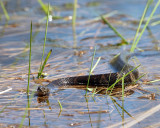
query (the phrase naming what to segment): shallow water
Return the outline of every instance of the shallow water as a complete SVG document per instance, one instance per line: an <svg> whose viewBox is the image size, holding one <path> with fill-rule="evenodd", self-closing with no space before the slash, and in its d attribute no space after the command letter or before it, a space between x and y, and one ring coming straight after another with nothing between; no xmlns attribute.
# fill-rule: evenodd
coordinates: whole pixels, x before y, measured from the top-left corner
<svg viewBox="0 0 160 128"><path fill-rule="evenodd" d="M155 100L151 100L142 98L137 98L152 93L159 94L160 82L155 82L151 84L145 84L144 81L150 81L160 79L160 58L159 50L160 48L159 25L155 26L151 26L153 22L152 21L140 41L137 47L145 51L141 55L137 56L134 60L130 60L131 65L135 65L141 64L139 70L141 74L145 73L146 74L139 82L140 86L144 90L140 90L135 87L132 90L125 98L124 103L120 97L111 97L107 95L100 94L96 94L92 97L92 93L88 91L89 97L84 97L86 91L74 88L67 89L63 90L53 89L54 93L49 97L48 102L39 103L39 99L36 97L32 97L30 109L27 113L23 125L27 127L92 127L131 127L138 128L154 126L155 127L160 127L159 120L160 118L158 109L154 109L155 106L159 105L159 95L156 95ZM45 71L48 75L46 79L53 80L59 78L71 76L84 75L88 74L91 63L92 56L94 51L94 47L96 46L96 53L94 63L95 64L99 56L102 58L94 71L94 74L108 73L112 72L108 63L111 58L118 53L124 50L129 51L131 46L132 45L126 45L118 46L117 44L121 42L121 39L115 35L113 31L99 21L93 22L94 18L99 17L99 15L114 12L114 14L109 17L109 20L112 24L127 40L132 41L138 24L135 24L135 21L139 20L142 14L146 1L144 0L140 1L136 0L129 1L125 0L121 1L116 0L112 1L99 0L97 6L86 6L93 0L84 0L78 1L76 33L76 39L74 41L72 29L71 20L66 20L68 16L72 16L72 9L67 9L64 4L74 2L69 0L65 1L61 0L57 1L53 0L48 2L53 6L55 6L59 9L55 10L54 15L64 17L63 19L55 20L49 23L45 53L45 55L52 49L52 54L48 62L49 66L45 67ZM30 85L30 92L35 91L40 84L33 81L33 75L35 78L40 64L45 32L45 21L42 20L45 16L37 1L32 1L18 0L16 1L10 1L6 2L6 7L9 13L11 19L6 23L4 15L1 16L0 29L0 91L9 90L1 94L0 101L0 127L6 127L13 126L17 127L21 124L27 103L27 97L26 93L28 66L28 58L30 31L30 22L33 21L33 32L34 38L32 44L31 80ZM146 114L148 110L152 110L153 114L147 115ZM62 105L62 111L60 111L59 100ZM49 82L40 82L45 85ZM1 7L0 9L0 14L3 14ZM148 12L152 12L150 8ZM76 45L76 49L72 48ZM104 111L101 113L97 113L100 111ZM146 90L151 91L147 93ZM138 118L142 116L141 120Z"/></svg>

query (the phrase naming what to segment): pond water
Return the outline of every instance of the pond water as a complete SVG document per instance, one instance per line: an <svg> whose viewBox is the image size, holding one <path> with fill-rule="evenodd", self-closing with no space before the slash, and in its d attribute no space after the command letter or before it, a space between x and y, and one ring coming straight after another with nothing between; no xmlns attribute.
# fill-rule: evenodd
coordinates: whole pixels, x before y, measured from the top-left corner
<svg viewBox="0 0 160 128"><path fill-rule="evenodd" d="M158 9L155 14L156 18L153 19L144 33L137 47L143 51L142 54L138 55L134 60L130 60L131 65L135 65L141 64L139 70L141 75L145 74L139 82L139 86L136 85L130 89L129 93L126 93L124 102L120 96L112 96L101 94L96 94L92 96L93 93L89 92L87 98L85 95L86 91L81 89L71 88L60 90L55 88L55 93L52 93L46 101L42 102L38 97L32 96L32 92L35 91L40 84L47 86L48 82L40 81L33 81L33 77L36 77L41 61L42 52L45 34L45 26L46 22L44 19L45 15L38 1L24 0L4 0L3 2L11 18L7 22L1 6L0 9L0 95L0 127L18 127L23 121L23 127L54 127L58 128L65 127L91 127L98 128L102 127L113 128L125 127L142 128L160 127L160 116L159 105L160 85L160 58L160 25L154 26L154 22L159 20L158 14L160 10ZM61 18L49 22L45 52L45 57L51 48L52 53L44 70L48 75L45 79L51 81L58 78L81 75L88 75L89 71L95 46L96 46L96 52L94 60L94 65L100 56L101 59L93 73L98 74L108 73L112 72L109 65L110 59L119 52L126 51L130 51L131 45L119 45L122 41L110 28L99 20L94 20L103 14L108 14L108 21L130 42L132 42L141 16L146 4L147 0L120 0L109 1L103 0L79 0L78 3L76 25L76 35L72 29L72 20L69 19L73 14L73 0L46 0L45 3L49 3L53 8L52 15L57 16ZM28 102L27 93L26 95L28 76L29 45L30 35L30 24L32 20L33 26L32 55L31 59L30 108L25 112ZM146 18L150 14L156 2L155 0L148 11ZM148 83L145 82L156 80L158 82ZM59 101L63 107L61 111ZM152 98L152 94L157 94ZM151 99L146 97L151 95Z"/></svg>

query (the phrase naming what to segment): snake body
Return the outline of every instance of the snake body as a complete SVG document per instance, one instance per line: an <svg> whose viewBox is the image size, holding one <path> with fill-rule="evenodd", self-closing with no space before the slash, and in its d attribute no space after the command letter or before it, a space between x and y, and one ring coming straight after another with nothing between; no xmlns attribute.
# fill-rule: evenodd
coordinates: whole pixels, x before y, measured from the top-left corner
<svg viewBox="0 0 160 128"><path fill-rule="evenodd" d="M127 73L134 69L135 67L129 64L128 61L132 56L131 54L127 54L121 53L113 58L110 62L111 67L117 72L113 73L102 74L94 75L90 75L89 84L89 86L100 87L108 87L115 83L118 79L122 77L125 72L125 74ZM87 85L88 83L89 74L84 76L80 76L70 77L62 78L55 80L50 83L45 87L43 86L39 86L37 90L38 97L39 96L44 96L49 94L49 89L46 87L52 87L56 86L60 87L65 86L65 87L73 85ZM126 85L131 83L135 80L138 79L139 75L138 69L136 69L133 71L128 75L124 78L124 84ZM120 81L116 83L115 86L118 86L122 84L122 81Z"/></svg>

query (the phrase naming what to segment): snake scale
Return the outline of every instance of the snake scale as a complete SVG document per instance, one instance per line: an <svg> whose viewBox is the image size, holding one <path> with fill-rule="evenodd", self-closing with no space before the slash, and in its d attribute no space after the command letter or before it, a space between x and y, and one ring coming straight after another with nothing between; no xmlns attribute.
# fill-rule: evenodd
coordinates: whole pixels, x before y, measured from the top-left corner
<svg viewBox="0 0 160 128"><path fill-rule="evenodd" d="M135 68L135 67L129 64L128 61L133 55L134 54L129 54L121 53L114 57L110 62L111 67L117 72L113 73L110 73L94 75L90 75L89 86L94 87L108 87L115 83L117 80L123 76L123 74L128 74L126 73L131 72L124 78L124 84L127 85L131 83L137 79L138 79L139 75L138 69L136 69ZM84 75L86 76L79 76L71 77L61 78L53 81L46 86L39 86L37 90L37 95L40 96L45 96L49 94L49 87L53 87L56 86L60 87L65 86L65 87L73 85L77 86L86 85L87 85L88 81L89 75ZM120 86L122 83L122 81L120 81L116 83L115 86ZM134 71L130 72L130 71L132 70Z"/></svg>

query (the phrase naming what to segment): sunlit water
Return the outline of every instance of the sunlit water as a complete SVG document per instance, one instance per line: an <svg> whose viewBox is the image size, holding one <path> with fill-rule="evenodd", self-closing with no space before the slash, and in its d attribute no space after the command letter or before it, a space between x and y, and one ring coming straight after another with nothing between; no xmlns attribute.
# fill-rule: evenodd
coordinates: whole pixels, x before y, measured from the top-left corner
<svg viewBox="0 0 160 128"><path fill-rule="evenodd" d="M88 74L95 45L96 47L95 63L99 56L101 58L100 62L94 71L94 74L108 73L112 72L108 63L111 58L118 53L124 50L129 51L131 46L131 45L116 46L121 41L107 25L102 24L101 21L91 22L95 18L101 15L101 14L112 13L109 19L111 23L127 40L132 41L138 24L132 23L140 19L146 2L145 0L140 1L136 0L129 1L125 0L121 1L116 0L110 1L101 0L94 6L86 6L93 0L84 0L78 1L76 35L76 40L73 36L71 21L67 18L72 15L72 9L67 9L65 4L74 2L69 0L65 1L60 0L58 1L51 1L47 0L52 6L56 6L54 13L54 15L64 17L63 19L55 20L49 23L45 53L45 57L51 48L53 50L52 54L48 62L49 66L45 68L45 72L49 75L45 78L51 80L64 77ZM26 86L27 88L28 58L30 31L30 23L32 19L33 25L32 58L31 63L31 78L36 76L40 64L45 32L45 22L43 19L45 15L37 1L30 1L18 0L5 3L11 19L6 23L4 14L1 16L0 29L0 91L2 92L8 90L0 95L0 110L2 110L0 114L0 127L14 126L18 127L19 124L21 124L27 103ZM85 90L71 88L63 90L53 89L54 93L49 97L48 102L40 103L38 97L33 97L31 101L30 111L27 111L26 117L24 121L24 126L41 127L97 127L123 127L123 121L127 125L140 116L157 105L159 105L159 96L156 94L156 100L142 99L137 98L145 95L146 94L150 94L140 90L133 89L134 93L126 95L124 103L120 98L106 96L108 95L97 94L92 97L92 93L88 91L89 97L85 97ZM142 64L139 69L141 74L146 73L147 75L141 79L139 83L142 88L153 92L159 94L159 86L160 82L156 82L151 84L142 84L142 81L146 80L150 81L153 80L160 79L160 72L159 47L160 49L159 25L153 27L150 23L149 30L144 33L144 34L137 47L143 50L145 54L153 54L152 56L138 55L134 62L131 59L130 63ZM157 111L138 123L138 121L133 125L130 126L139 128L154 125L159 128L159 111ZM30 92L35 91L39 84L36 83L31 79L30 88ZM83 112L94 112L105 110L108 112L91 114ZM62 106L62 111L60 111L59 100ZM149 11L150 13L154 6L152 5ZM4 13L0 7L0 14ZM46 85L48 83L43 81L42 84ZM76 49L72 48L76 45Z"/></svg>

